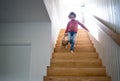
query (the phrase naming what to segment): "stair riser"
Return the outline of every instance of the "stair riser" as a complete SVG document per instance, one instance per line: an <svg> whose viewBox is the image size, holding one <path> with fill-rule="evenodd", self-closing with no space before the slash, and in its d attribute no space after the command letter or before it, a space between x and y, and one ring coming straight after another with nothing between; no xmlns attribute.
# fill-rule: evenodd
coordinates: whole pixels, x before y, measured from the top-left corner
<svg viewBox="0 0 120 81"><path fill-rule="evenodd" d="M89 45L87 46L94 45L90 42L75 42L75 47L76 45L79 46L85 45L83 46ZM57 43L55 44L60 46L62 43L61 41L60 43Z"/></svg>
<svg viewBox="0 0 120 81"><path fill-rule="evenodd" d="M75 50L95 50L95 48L93 47L81 47L77 48L79 47L74 47ZM68 48L66 48L63 46L59 47L54 49L57 50L68 50L69 48L71 46L68 46Z"/></svg>
<svg viewBox="0 0 120 81"><path fill-rule="evenodd" d="M87 46L79 45L80 46L76 45L73 47L78 49L81 48L95 48L91 45L88 46L87 44ZM55 49L56 48L62 48L66 49L66 47L61 45L56 45ZM70 48L69 44L67 47L68 48Z"/></svg>
<svg viewBox="0 0 120 81"><path fill-rule="evenodd" d="M86 68L80 69L81 68L77 69L68 69L70 68L63 69L59 68L59 69L52 68L48 68L47 75L50 76L106 76L106 73L104 68L92 68L94 69L90 68L84 69Z"/></svg>
<svg viewBox="0 0 120 81"><path fill-rule="evenodd" d="M62 60L67 59L69 60L70 59L76 60L75 59L77 60L84 59L98 59L98 57L65 57L61 58L63 57L60 57L56 58L53 59L57 59L62 59L60 60L64 59Z"/></svg>
<svg viewBox="0 0 120 81"><path fill-rule="evenodd" d="M91 44L93 43L90 41L76 41L75 44L76 45L80 46L77 44L83 44L87 46L88 43ZM63 41L59 41L55 44L61 44L62 42Z"/></svg>
<svg viewBox="0 0 120 81"><path fill-rule="evenodd" d="M52 57L55 58L63 57L61 58L66 57L72 57L70 58L75 57L79 57L77 58L82 57L98 57L98 54L96 53L78 53L77 55L77 53L73 55L69 53L54 53Z"/></svg>
<svg viewBox="0 0 120 81"><path fill-rule="evenodd" d="M81 46L74 46L74 47L75 50L80 49L94 49L94 47L92 46L83 46L85 47ZM61 47L57 46L56 47L55 49L61 49L65 50L66 49L70 49L70 46L67 46L67 48L64 46L59 46Z"/></svg>
<svg viewBox="0 0 120 81"><path fill-rule="evenodd" d="M88 38L90 37L88 36L78 36L80 37L76 37L76 40L90 40ZM56 38L59 40L61 40L63 39L63 36L61 37Z"/></svg>
<svg viewBox="0 0 120 81"><path fill-rule="evenodd" d="M52 67L74 67L81 68L85 67L83 68L87 67L91 68L89 67L96 67L96 68L98 67L102 67L101 63L97 62L96 63L92 63L86 62L88 63L84 62L78 62L80 63L75 62L77 63L71 62L58 62L54 63L56 62L53 63L52 61L51 66Z"/></svg>
<svg viewBox="0 0 120 81"><path fill-rule="evenodd" d="M97 59L98 57L98 55L94 55L90 54L92 55L63 55L59 56L61 55L56 55L52 56L52 59L77 59L86 58L90 58Z"/></svg>
<svg viewBox="0 0 120 81"><path fill-rule="evenodd" d="M57 59L61 58L65 59L63 58L85 58L83 57L90 58L98 58L98 55L90 55L92 56L88 55L84 56L86 55L75 55L75 56L63 55L59 56L61 55L57 55L52 58L59 58Z"/></svg>
<svg viewBox="0 0 120 81"><path fill-rule="evenodd" d="M91 40L87 39L77 39L76 38L75 43L83 43L81 42L85 43L83 42L87 43L86 42L92 43ZM62 37L61 39L56 41L57 43L61 43L62 41Z"/></svg>
<svg viewBox="0 0 120 81"><path fill-rule="evenodd" d="M91 48L89 49L74 49L74 52L95 52L95 49ZM58 53L65 52L70 52L70 50L68 49L55 49L54 52L60 52Z"/></svg>
<svg viewBox="0 0 120 81"><path fill-rule="evenodd" d="M44 77L44 81L111 81L111 78L105 77Z"/></svg>
<svg viewBox="0 0 120 81"><path fill-rule="evenodd" d="M102 60L96 60L98 59L94 60L93 59L89 60L91 59L83 60L79 59L81 60L73 60L69 59L65 60L66 59L61 58L61 60L55 59L51 59L51 66L54 67L54 66L57 67L55 66L60 67L103 67L101 61Z"/></svg>
<svg viewBox="0 0 120 81"><path fill-rule="evenodd" d="M93 58L97 59L99 57L97 55L93 56L67 56L63 55L65 56L55 56L52 58L57 59L75 59L88 58L92 58L95 59Z"/></svg>
<svg viewBox="0 0 120 81"><path fill-rule="evenodd" d="M75 43L74 47L90 47L94 48L93 44L88 42L87 41L85 46L85 42L82 43ZM58 43L54 46L61 47L62 46L62 42ZM70 44L66 45L69 47L70 47Z"/></svg>

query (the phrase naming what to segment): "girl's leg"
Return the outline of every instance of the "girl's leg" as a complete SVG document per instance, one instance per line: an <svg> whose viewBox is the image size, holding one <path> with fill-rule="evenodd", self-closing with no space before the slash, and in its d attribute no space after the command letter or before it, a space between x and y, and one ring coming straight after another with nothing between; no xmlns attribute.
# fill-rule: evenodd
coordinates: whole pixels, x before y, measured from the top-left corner
<svg viewBox="0 0 120 81"><path fill-rule="evenodd" d="M68 32L68 39L69 43L71 39L71 34L72 33Z"/></svg>
<svg viewBox="0 0 120 81"><path fill-rule="evenodd" d="M74 33L73 34L71 38L71 46L70 50L73 51L74 50L74 46L77 33L72 32Z"/></svg>
<svg viewBox="0 0 120 81"><path fill-rule="evenodd" d="M71 45L72 43L72 32L68 32L68 41Z"/></svg>
<svg viewBox="0 0 120 81"><path fill-rule="evenodd" d="M68 44L69 44L71 40L71 34L72 33L68 32L68 43L67 42L66 48L68 48Z"/></svg>

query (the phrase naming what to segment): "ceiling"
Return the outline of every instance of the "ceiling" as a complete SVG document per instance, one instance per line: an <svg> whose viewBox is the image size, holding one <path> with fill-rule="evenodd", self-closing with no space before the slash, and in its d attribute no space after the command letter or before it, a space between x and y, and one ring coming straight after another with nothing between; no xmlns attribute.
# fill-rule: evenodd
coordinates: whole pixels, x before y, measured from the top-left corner
<svg viewBox="0 0 120 81"><path fill-rule="evenodd" d="M0 0L0 22L49 22L50 20L48 14L44 5L43 0Z"/></svg>

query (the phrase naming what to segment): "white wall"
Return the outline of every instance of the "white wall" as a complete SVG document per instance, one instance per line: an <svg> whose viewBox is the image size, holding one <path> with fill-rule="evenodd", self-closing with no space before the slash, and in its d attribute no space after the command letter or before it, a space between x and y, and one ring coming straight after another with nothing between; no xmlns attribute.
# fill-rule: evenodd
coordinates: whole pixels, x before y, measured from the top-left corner
<svg viewBox="0 0 120 81"><path fill-rule="evenodd" d="M102 60L102 62L106 68L106 69L108 76L110 76L112 79L112 81L120 81L120 47L112 40L110 40L112 39L108 36L107 36L103 31L99 33L103 36L99 38L102 40L98 41L93 37L91 35L91 39L93 40L94 45L97 50L97 51L99 54L99 56Z"/></svg>
<svg viewBox="0 0 120 81"><path fill-rule="evenodd" d="M3 44L4 43L0 44L0 81L29 81L30 69L30 62L31 58L30 60L31 54L31 44L28 43L24 44L26 43L22 44L23 43L19 44L15 43L11 44L13 43L9 44L11 43Z"/></svg>
<svg viewBox="0 0 120 81"><path fill-rule="evenodd" d="M46 66L48 66L50 62L51 52L52 48L51 47L51 30L50 23L0 23L0 55L3 55L1 56L6 57L5 53L6 54L9 56L10 56L9 60L15 59L13 60L17 63L16 64L20 62L22 64L20 65L24 65L25 64L26 66L20 66L20 68L24 68L19 70L24 70L25 70L26 76L26 78L23 80L22 81L41 81L43 80L43 76L46 75ZM20 81L22 80L14 80L15 78L14 76L10 76L12 77L11 81ZM13 66L14 69L18 70L20 69L15 66ZM6 71L10 69L10 71L13 71L9 68L11 67L6 67ZM19 77L20 72L19 74L19 72L15 75L19 75L17 77ZM28 56L26 56L22 54L26 54ZM11 60L10 64L13 64ZM20 78L24 78L25 76L24 76ZM18 60L18 56L20 56L19 58ZM24 61L24 62L22 61L23 59ZM5 61L1 62L4 63L4 62ZM5 60L4 58L3 60ZM8 64L7 66L9 66ZM21 74L23 74L22 72ZM6 77L5 75L4 77ZM9 52L6 52L7 51ZM15 54L12 54L13 53ZM22 55L19 55L20 54ZM17 58L14 58L15 57ZM31 58L28 58L29 57Z"/></svg>
<svg viewBox="0 0 120 81"><path fill-rule="evenodd" d="M75 12L77 16L76 15L76 20L80 20L78 21L83 22L83 18L82 9L81 5L84 3L84 0L75 0L77 1L71 0L60 0L60 9L59 7L60 11L60 24L61 28L66 28L67 25L70 20L69 20L68 16L70 12Z"/></svg>
<svg viewBox="0 0 120 81"><path fill-rule="evenodd" d="M104 23L111 29L116 32L120 34L120 22L119 24L120 20L120 13L119 15L120 11L120 7L119 3L120 5L120 0L84 0L87 2L85 2L87 10L91 12L94 16L98 17L98 19L99 19Z"/></svg>
<svg viewBox="0 0 120 81"><path fill-rule="evenodd" d="M52 30L51 26L51 22L48 14L44 4L43 0L0 0L0 55L6 59L3 59L0 66L1 67L1 65L4 65L3 68L0 68L1 69L5 68L3 74L6 70L6 74L8 74L10 70L10 72L9 77L10 79L11 77L11 81L42 81L43 80L43 76L46 75L46 68L50 63L50 59L52 52L51 37L52 33L51 30ZM21 63L19 68L17 68L17 66L20 62ZM11 74L13 71L13 76L10 76ZM15 80L15 74L17 78L17 80ZM13 68L10 67L14 64ZM21 70L17 72L14 72L18 70ZM4 75L5 78L8 75ZM1 76L3 75L1 72ZM13 62L14 60L15 62L15 63ZM25 72L22 71L24 70Z"/></svg>
<svg viewBox="0 0 120 81"><path fill-rule="evenodd" d="M106 68L106 71L109 77L110 76L112 79L112 81L120 81L120 46L119 46L111 39L112 38L108 36L105 32L101 30L95 22L95 21L92 20L92 17L89 16L88 18L87 15L85 19L86 25L90 31L90 36L95 48L96 48L97 52L98 52L99 56L101 59L103 64Z"/></svg>
<svg viewBox="0 0 120 81"><path fill-rule="evenodd" d="M59 17L60 13L59 15L60 11L59 8L60 10L60 6L59 1L61 0L44 0L46 7L50 17L52 25L52 46L54 49L56 42L59 32L60 28L61 30L60 23L60 17L59 19L60 15Z"/></svg>
<svg viewBox="0 0 120 81"><path fill-rule="evenodd" d="M112 77L112 81L120 81L120 46L117 45L105 32L98 28L98 27L95 23L91 18L86 18L86 23L89 28L91 32L91 38L96 48L98 53L99 53L100 58L101 58L104 65L106 66L107 74ZM95 16L102 22L106 25L112 30L117 33L120 34L120 14L119 14L120 12L119 7L120 7L119 3L120 5L120 0L84 0L86 1L85 3L86 11L87 9L86 13L91 14Z"/></svg>

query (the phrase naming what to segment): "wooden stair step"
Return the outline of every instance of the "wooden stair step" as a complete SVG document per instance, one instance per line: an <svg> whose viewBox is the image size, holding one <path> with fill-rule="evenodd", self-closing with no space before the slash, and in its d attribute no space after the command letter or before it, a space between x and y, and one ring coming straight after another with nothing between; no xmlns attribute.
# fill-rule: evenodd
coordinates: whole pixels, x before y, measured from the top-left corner
<svg viewBox="0 0 120 81"><path fill-rule="evenodd" d="M55 57L64 56L64 57L67 56L68 57L69 56L73 56L71 57L76 56L93 56L98 57L98 54L95 52L76 52L75 54L67 53L53 53L54 58Z"/></svg>
<svg viewBox="0 0 120 81"><path fill-rule="evenodd" d="M77 67L81 68L86 67L97 67L95 68L99 67L103 67L101 62L102 61L98 59L86 60L88 59L84 60L74 60L68 59L70 60L58 59L52 59L51 62L51 67Z"/></svg>
<svg viewBox="0 0 120 81"><path fill-rule="evenodd" d="M79 46L83 46L81 45L86 46L94 45L90 42L84 42L86 41L82 42L75 42L75 45ZM61 42L57 43L55 44L57 45L61 45L63 43Z"/></svg>
<svg viewBox="0 0 120 81"><path fill-rule="evenodd" d="M47 69L47 75L50 76L106 76L106 73L105 68L69 68L71 67L67 68L63 67L65 68L61 67L56 67L58 68L54 67L50 67L48 68Z"/></svg>
<svg viewBox="0 0 120 81"><path fill-rule="evenodd" d="M92 45L92 43L90 42L83 41L79 42L75 42L75 45L81 46L82 45ZM63 42L57 42L56 45L59 45Z"/></svg>
<svg viewBox="0 0 120 81"><path fill-rule="evenodd" d="M92 48L95 47L91 44L87 45L80 45L76 44L73 46L78 48L85 47L90 47ZM60 43L59 45L55 45L55 48L65 48L65 46L62 46ZM67 45L68 48L70 48L70 45Z"/></svg>
<svg viewBox="0 0 120 81"><path fill-rule="evenodd" d="M92 46L84 46L80 45L82 46L76 46L75 44L74 49L76 50L83 49L87 49L85 50L90 49L96 49ZM67 46L67 49L66 47L61 45L62 46L56 46L55 50L56 49L60 49L65 50L70 49L70 45Z"/></svg>
<svg viewBox="0 0 120 81"><path fill-rule="evenodd" d="M76 41L91 41L90 38L76 38ZM62 40L63 38L62 36L61 39L60 37L58 41L58 38L56 41L58 42Z"/></svg>
<svg viewBox="0 0 120 81"><path fill-rule="evenodd" d="M74 49L75 51L80 50L95 50L95 48L94 47L90 48L92 47L82 47L78 48L74 47ZM59 47L61 48L55 48L55 50L66 50L70 48L63 48Z"/></svg>
<svg viewBox="0 0 120 81"><path fill-rule="evenodd" d="M87 54L85 55L89 54L88 55L96 53L95 54L97 53L95 52L89 52L85 51L87 52L83 51L85 52L75 52L74 54L78 55L81 54ZM55 52L52 54L56 55L54 54L58 55L57 54L59 55L60 54L63 55L61 54L66 55L70 54L71 56L71 53L69 52L65 53Z"/></svg>
<svg viewBox="0 0 120 81"><path fill-rule="evenodd" d="M90 42L86 42L85 41L81 42L75 42L75 45L94 45ZM60 43L56 43L56 45L61 45L62 42L58 42Z"/></svg>
<svg viewBox="0 0 120 81"><path fill-rule="evenodd" d="M80 60L86 59L84 60L89 59L89 60L96 59L100 59L97 57L87 57L81 56L83 57L59 57L55 58L57 57L51 59L59 59L57 60L63 59L68 60L66 59L70 60L68 59L74 60L78 60L82 59Z"/></svg>
<svg viewBox="0 0 120 81"><path fill-rule="evenodd" d="M77 41L74 42L76 43L92 43L91 40L79 40ZM62 42L62 40L59 41L58 40L56 44L58 44ZM86 45L88 44L84 44Z"/></svg>
<svg viewBox="0 0 120 81"><path fill-rule="evenodd" d="M76 40L83 39L89 39L89 36L80 36L76 38ZM62 40L63 38L63 36L57 38L58 40Z"/></svg>
<svg viewBox="0 0 120 81"><path fill-rule="evenodd" d="M71 76L45 76L44 79L44 81L111 81L111 78L109 77L103 76L105 77L99 77L101 76L95 77L96 76L92 77L85 77L77 76L79 77Z"/></svg>
<svg viewBox="0 0 120 81"><path fill-rule="evenodd" d="M81 56L81 55L86 56L91 56L94 55L92 56L96 55L94 56L98 55L97 56L99 55L95 52L76 52L74 55L74 56ZM73 56L73 55L74 54L68 53L53 53L53 56L62 56L66 55L69 56Z"/></svg>
<svg viewBox="0 0 120 81"><path fill-rule="evenodd" d="M56 59L61 60L59 59L64 60L88 60L86 59L91 60L97 60L95 59L101 60L98 58L92 58L82 57L80 58L52 58L50 59L54 59L58 60Z"/></svg>
<svg viewBox="0 0 120 81"><path fill-rule="evenodd" d="M80 59L81 57L92 58L98 58L98 54L96 53L80 53L82 54L78 53L80 54L75 53L77 54L65 53L54 53L52 58L60 59L58 58L68 59L69 57L69 59L73 58L77 58Z"/></svg>
<svg viewBox="0 0 120 81"><path fill-rule="evenodd" d="M95 48L82 48L80 49L74 49L74 52L84 52L82 51L89 52L95 52L96 51ZM69 52L71 50L67 49L56 48L55 47L54 52Z"/></svg>
<svg viewBox="0 0 120 81"><path fill-rule="evenodd" d="M94 47L93 44L88 43L88 45L84 45L83 43L79 44L75 44L74 47L92 47L93 48ZM59 44L54 45L57 47L62 47L60 46L64 47L61 42L60 44L59 42ZM70 47L70 45L66 45L69 47Z"/></svg>

